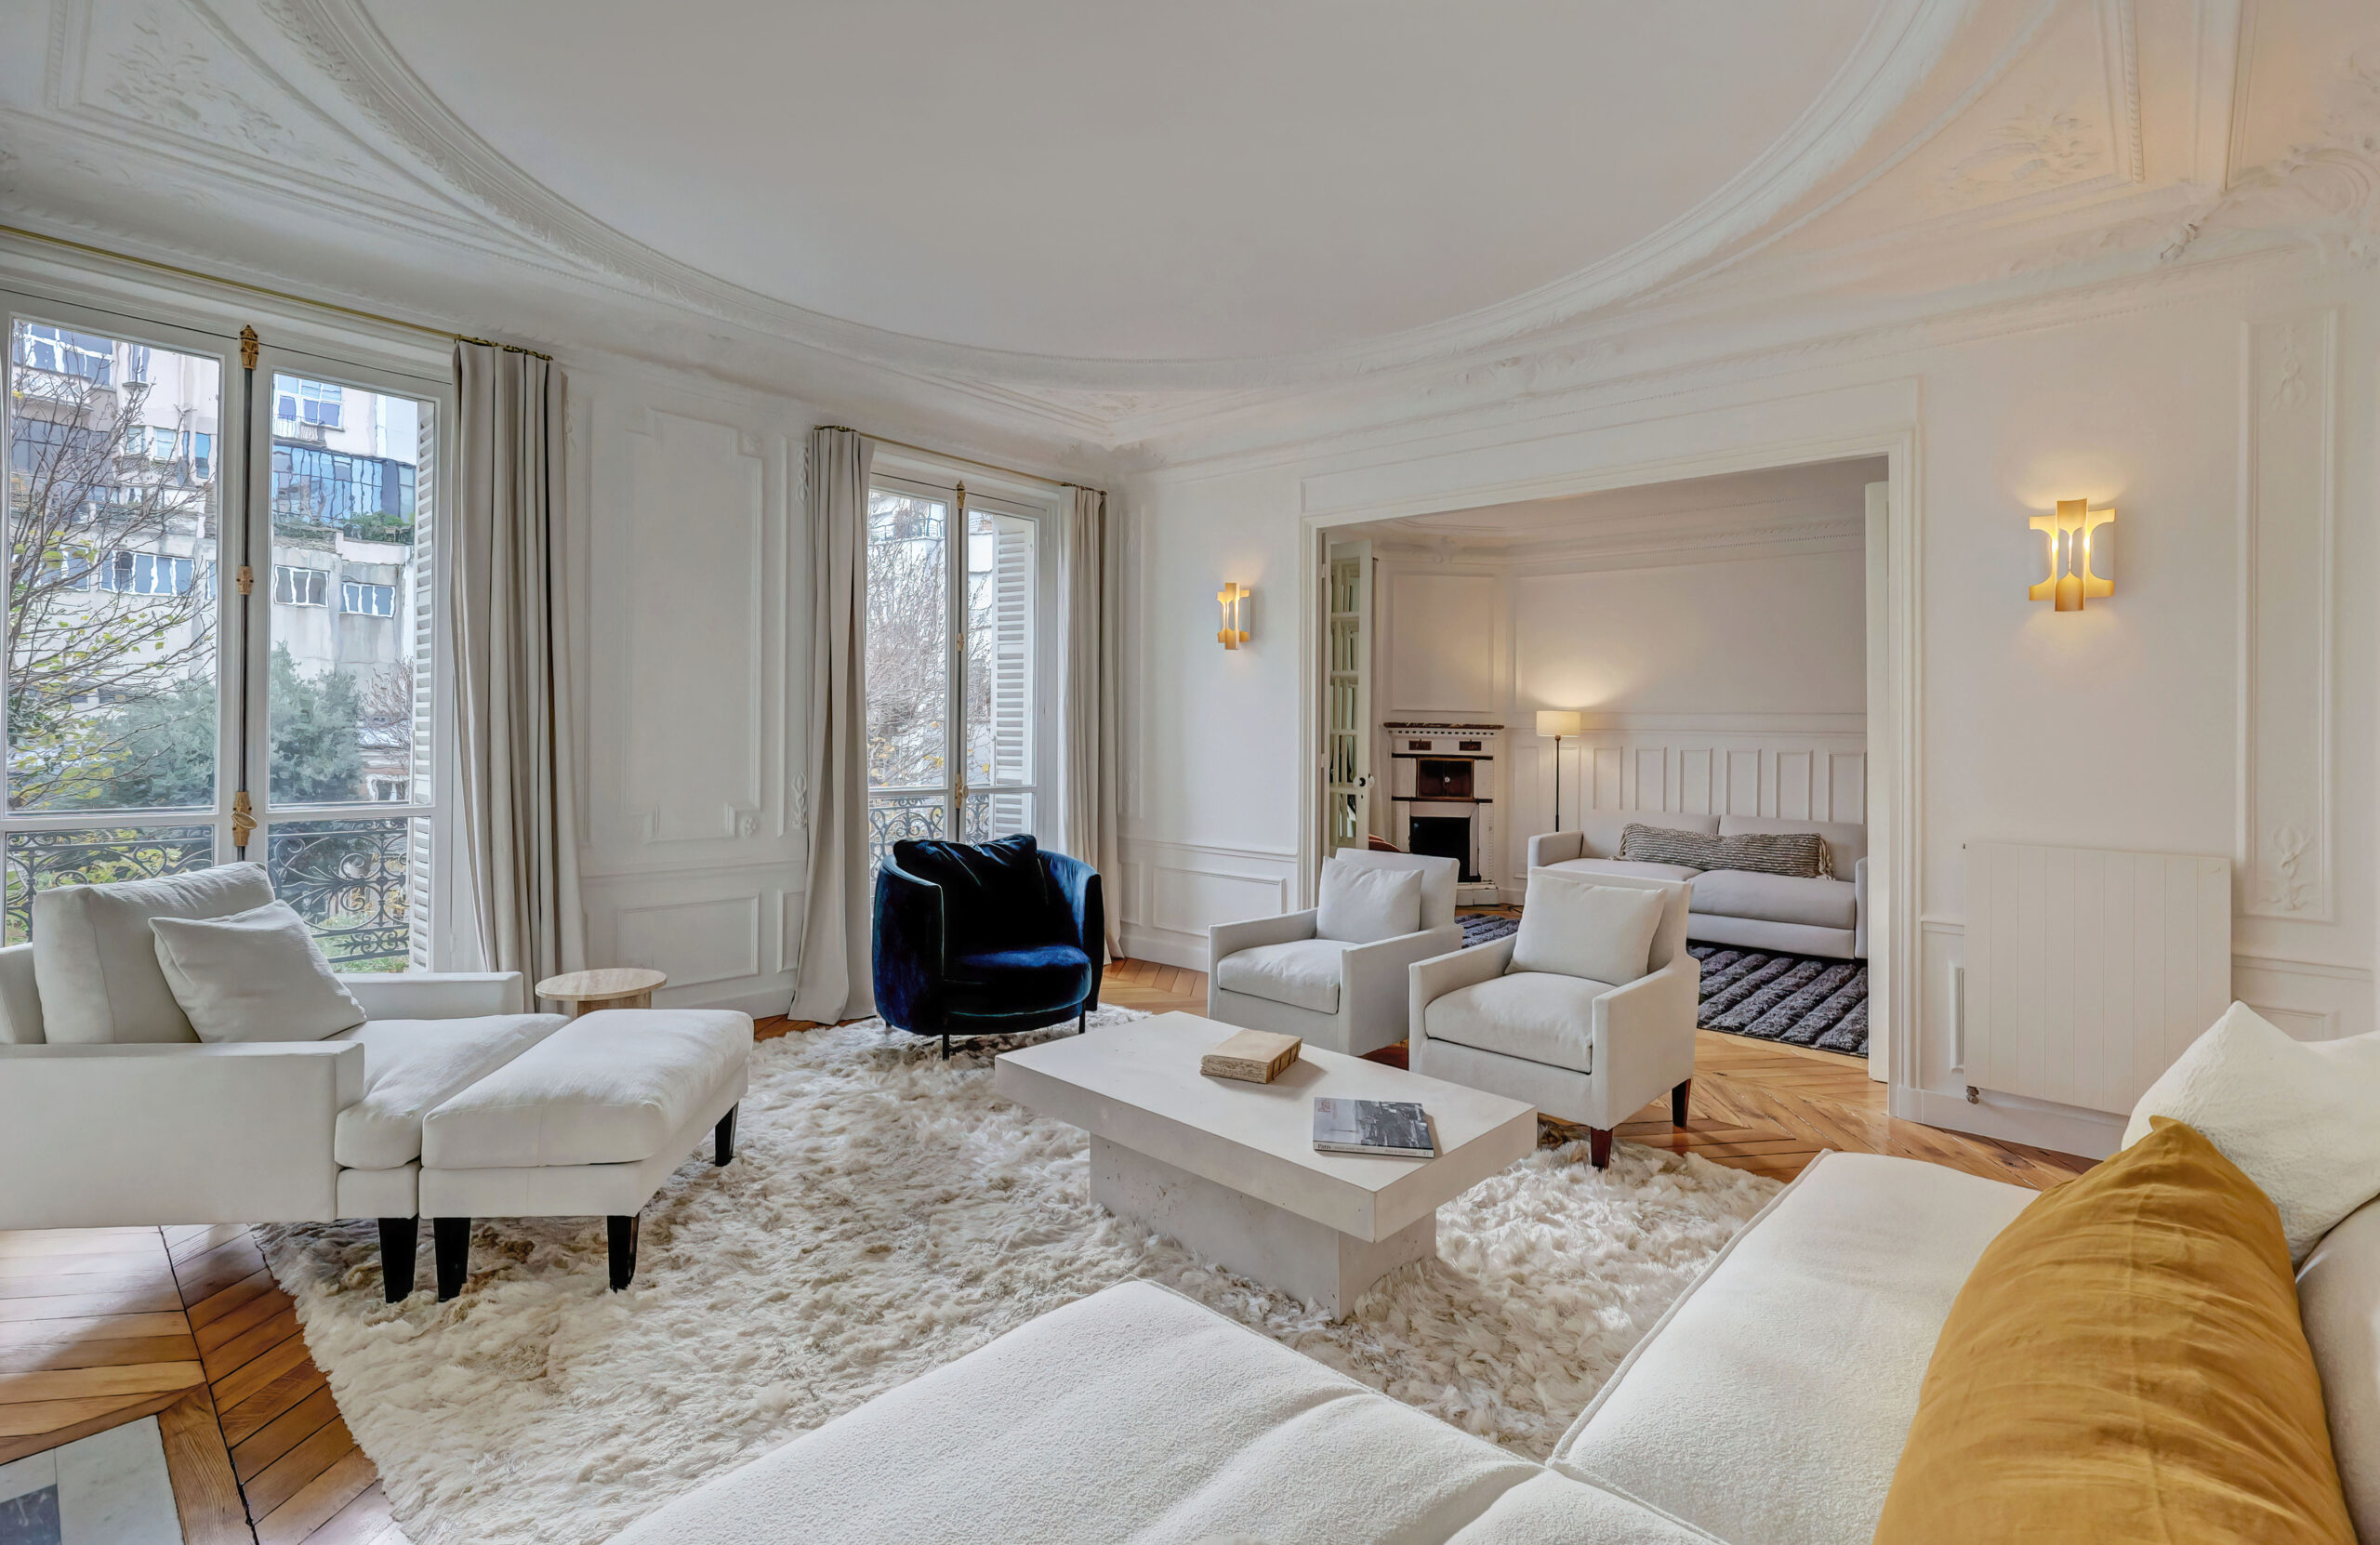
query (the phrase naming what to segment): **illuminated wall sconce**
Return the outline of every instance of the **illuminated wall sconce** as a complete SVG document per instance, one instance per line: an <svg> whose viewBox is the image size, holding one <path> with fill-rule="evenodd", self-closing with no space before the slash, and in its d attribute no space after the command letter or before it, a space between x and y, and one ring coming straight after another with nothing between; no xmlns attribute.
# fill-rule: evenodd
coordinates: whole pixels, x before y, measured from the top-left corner
<svg viewBox="0 0 2380 1545"><path fill-rule="evenodd" d="M1226 650L1236 650L1251 638L1246 623L1250 620L1248 607L1253 592L1248 588L1227 581L1217 596L1221 605L1222 626L1217 637Z"/></svg>
<svg viewBox="0 0 2380 1545"><path fill-rule="evenodd" d="M2030 527L2046 535L2049 576L2029 588L2029 600L2052 600L2056 612L2081 611L2087 599L2111 596L2113 581L2097 576L2092 569L2092 533L2114 521L2117 512L2112 508L2088 510L2086 499L2058 500L2056 514L2030 517Z"/></svg>

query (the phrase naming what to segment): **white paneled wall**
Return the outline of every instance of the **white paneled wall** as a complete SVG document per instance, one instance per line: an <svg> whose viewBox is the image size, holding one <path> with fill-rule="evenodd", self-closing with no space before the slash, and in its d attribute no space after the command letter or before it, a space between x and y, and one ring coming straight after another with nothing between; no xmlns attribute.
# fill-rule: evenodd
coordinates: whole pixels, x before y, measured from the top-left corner
<svg viewBox="0 0 2380 1545"><path fill-rule="evenodd" d="M628 366L570 370L570 544L587 780L582 855L590 964L652 966L671 978L657 1001L782 1013L792 990L806 836L802 780L808 590L798 571L803 546L802 457L813 415L805 404Z"/></svg>
<svg viewBox="0 0 2380 1545"><path fill-rule="evenodd" d="M1595 729L1561 746L1564 817L1620 811L1672 812L1851 822L1866 821L1866 736L1858 731L1802 732L1788 724L1766 729ZM1542 742L1536 750L1551 783L1552 743Z"/></svg>

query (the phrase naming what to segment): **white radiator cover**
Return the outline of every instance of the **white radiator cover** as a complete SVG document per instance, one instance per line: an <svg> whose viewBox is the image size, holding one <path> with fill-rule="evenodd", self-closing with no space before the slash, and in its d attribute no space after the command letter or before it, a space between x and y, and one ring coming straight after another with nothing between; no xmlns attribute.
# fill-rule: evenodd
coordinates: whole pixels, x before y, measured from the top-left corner
<svg viewBox="0 0 2380 1545"><path fill-rule="evenodd" d="M1964 1037L1964 1081L1977 1088L2107 1112L2128 1113L2143 1091L2230 1004L2231 892L2229 860L2221 857L1975 842L1967 844Z"/></svg>

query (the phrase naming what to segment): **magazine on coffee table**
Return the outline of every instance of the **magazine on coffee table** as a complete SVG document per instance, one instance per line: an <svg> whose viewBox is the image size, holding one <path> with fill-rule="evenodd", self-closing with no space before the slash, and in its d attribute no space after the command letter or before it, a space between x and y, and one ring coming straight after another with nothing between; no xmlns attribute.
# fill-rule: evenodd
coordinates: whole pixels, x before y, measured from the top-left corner
<svg viewBox="0 0 2380 1545"><path fill-rule="evenodd" d="M1416 1103L1324 1097L1314 1100L1313 1146L1319 1152L1428 1158L1435 1157L1435 1147L1423 1106Z"/></svg>

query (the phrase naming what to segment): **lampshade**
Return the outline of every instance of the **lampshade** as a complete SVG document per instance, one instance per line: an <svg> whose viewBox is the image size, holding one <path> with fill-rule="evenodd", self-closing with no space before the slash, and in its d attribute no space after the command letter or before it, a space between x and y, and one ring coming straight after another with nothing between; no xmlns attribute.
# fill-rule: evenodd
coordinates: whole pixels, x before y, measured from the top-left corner
<svg viewBox="0 0 2380 1545"><path fill-rule="evenodd" d="M1538 710L1535 715L1536 732L1541 737L1561 737L1575 736L1582 733L1583 715L1580 710Z"/></svg>

